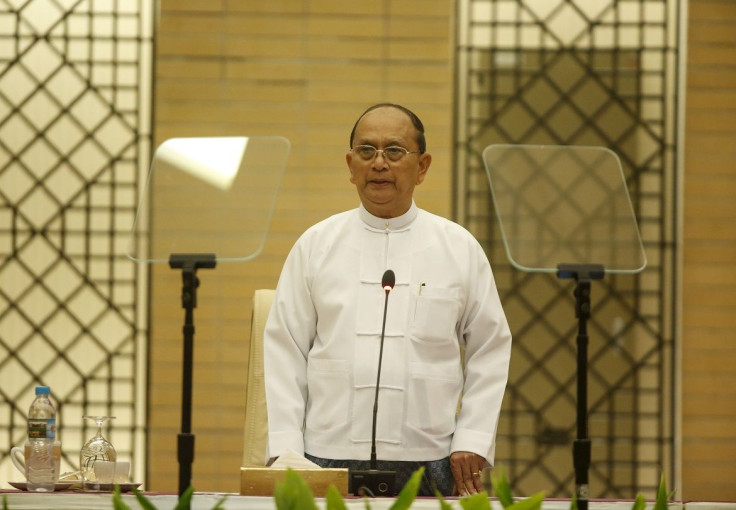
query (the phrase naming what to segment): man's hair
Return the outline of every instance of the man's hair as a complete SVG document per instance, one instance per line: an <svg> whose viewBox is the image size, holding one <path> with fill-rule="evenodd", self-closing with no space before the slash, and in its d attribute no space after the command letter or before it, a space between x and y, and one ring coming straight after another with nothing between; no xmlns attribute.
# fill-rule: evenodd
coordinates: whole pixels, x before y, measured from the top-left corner
<svg viewBox="0 0 736 510"><path fill-rule="evenodd" d="M365 110L356 121L350 134L349 147L352 148L356 129L359 122L366 114L376 109L386 107L398 109L406 114L410 119L417 132L417 136L416 140L418 145L419 152L423 154L426 150L426 142L423 124L416 114L407 108L398 104L390 103L380 103L372 106Z"/></svg>

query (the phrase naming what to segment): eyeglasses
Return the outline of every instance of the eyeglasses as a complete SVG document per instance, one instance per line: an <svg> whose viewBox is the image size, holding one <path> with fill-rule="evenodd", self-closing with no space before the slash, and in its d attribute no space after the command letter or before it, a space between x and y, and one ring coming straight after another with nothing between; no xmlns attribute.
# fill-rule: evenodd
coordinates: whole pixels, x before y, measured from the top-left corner
<svg viewBox="0 0 736 510"><path fill-rule="evenodd" d="M370 145L359 145L351 149L351 152L355 154L365 161L372 161L380 152L387 159L392 162L397 162L409 154L418 154L422 151L410 151L405 148L398 146L390 146L383 149L378 149Z"/></svg>

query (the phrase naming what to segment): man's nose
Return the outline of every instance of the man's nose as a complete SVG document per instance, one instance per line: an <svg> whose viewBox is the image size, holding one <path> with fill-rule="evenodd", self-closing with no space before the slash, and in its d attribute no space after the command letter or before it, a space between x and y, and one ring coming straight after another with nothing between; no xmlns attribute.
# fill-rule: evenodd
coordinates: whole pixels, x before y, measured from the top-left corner
<svg viewBox="0 0 736 510"><path fill-rule="evenodd" d="M384 152L379 150L376 154L373 160L373 167L378 170L384 170L388 168L388 162L384 154ZM380 157L380 162L379 160Z"/></svg>

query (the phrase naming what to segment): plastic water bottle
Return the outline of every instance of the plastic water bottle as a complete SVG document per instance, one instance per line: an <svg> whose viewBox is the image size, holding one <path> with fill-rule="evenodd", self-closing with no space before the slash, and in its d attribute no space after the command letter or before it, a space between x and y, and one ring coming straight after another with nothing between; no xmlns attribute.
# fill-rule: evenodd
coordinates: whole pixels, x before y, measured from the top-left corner
<svg viewBox="0 0 736 510"><path fill-rule="evenodd" d="M55 462L53 452L56 430L56 411L49 397L50 389L46 386L37 386L35 390L36 396L30 407L28 417L28 431L29 455L26 462L27 491L53 492L55 487Z"/></svg>

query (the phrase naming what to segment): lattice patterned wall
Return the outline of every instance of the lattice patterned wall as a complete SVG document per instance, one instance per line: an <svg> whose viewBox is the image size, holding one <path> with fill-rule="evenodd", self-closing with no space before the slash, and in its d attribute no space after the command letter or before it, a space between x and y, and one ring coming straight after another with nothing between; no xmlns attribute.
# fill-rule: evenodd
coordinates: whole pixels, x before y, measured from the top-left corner
<svg viewBox="0 0 736 510"><path fill-rule="evenodd" d="M661 473L673 477L673 319L672 312L675 193L675 130L677 2L673 0L588 1L584 0L467 0L459 3L458 77L456 155L457 216L484 244L494 269L514 337L511 372L498 439L497 462L505 466L516 491L521 494L545 489L548 496L570 497L574 484L571 444L576 435L576 324L572 284L548 274L523 273L509 267L497 225L480 153L490 144L590 145L608 147L620 156L647 253L649 267L639 276L610 275L592 285L592 319L589 324L589 420L593 451L590 473L591 497L633 497L639 490L653 497Z"/></svg>
<svg viewBox="0 0 736 510"><path fill-rule="evenodd" d="M118 417L106 431L121 458L133 460L135 478L142 478L145 421L146 291L145 271L123 256L138 202L140 176L146 172L149 160L153 8L152 0L127 1L105 0L29 0L3 2L0 8L0 468L3 480L19 479L7 456L11 447L24 443L26 415L36 384L48 384L58 408L58 432L63 444L63 472L78 469L79 451L84 441L94 434L94 425L81 417L95 413Z"/></svg>

